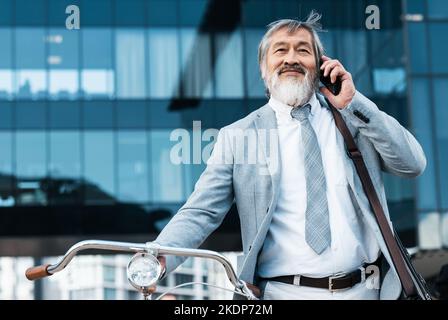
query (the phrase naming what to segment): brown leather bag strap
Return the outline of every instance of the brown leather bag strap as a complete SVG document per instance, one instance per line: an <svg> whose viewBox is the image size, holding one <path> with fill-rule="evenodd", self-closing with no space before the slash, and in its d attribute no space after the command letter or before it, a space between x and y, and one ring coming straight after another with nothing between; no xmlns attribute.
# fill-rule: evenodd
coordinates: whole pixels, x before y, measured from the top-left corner
<svg viewBox="0 0 448 320"><path fill-rule="evenodd" d="M398 275L402 284L405 295L409 297L416 294L416 290L415 285L407 268L396 239L393 234L378 197L363 159L362 155L357 146L339 111L327 100L326 100L333 114L337 128L338 128L344 139L348 153L354 164L361 181L365 193L368 199L377 221L381 232Z"/></svg>

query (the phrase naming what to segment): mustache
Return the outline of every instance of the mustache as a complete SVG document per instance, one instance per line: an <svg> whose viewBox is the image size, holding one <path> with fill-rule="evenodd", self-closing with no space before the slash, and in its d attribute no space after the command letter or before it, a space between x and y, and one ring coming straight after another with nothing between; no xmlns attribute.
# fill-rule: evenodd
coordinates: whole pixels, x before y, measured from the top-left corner
<svg viewBox="0 0 448 320"><path fill-rule="evenodd" d="M279 75L285 72L291 71L295 71L303 74L306 75L307 71L305 68L297 64L293 64L295 65L287 65L280 68L279 67L278 73Z"/></svg>

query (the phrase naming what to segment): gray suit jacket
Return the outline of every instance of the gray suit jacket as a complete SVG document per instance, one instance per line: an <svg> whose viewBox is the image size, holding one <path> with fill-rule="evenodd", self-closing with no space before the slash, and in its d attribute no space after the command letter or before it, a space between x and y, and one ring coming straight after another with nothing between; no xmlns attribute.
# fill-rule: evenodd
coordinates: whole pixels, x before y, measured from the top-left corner
<svg viewBox="0 0 448 320"><path fill-rule="evenodd" d="M269 140L262 138L267 129L277 129L275 113L269 105L265 105L244 118L225 127L220 130L211 158L223 155L226 161L208 165L196 184L194 191L187 201L158 236L155 242L167 246L197 248L221 223L235 200L240 217L243 251L237 262L237 272L241 279L247 282L257 284L257 257L264 242L278 198L280 170L278 156L278 148L273 148ZM357 91L351 103L347 108L340 111L362 154L377 192L386 214L389 217L383 183L381 175L382 170L401 177L412 178L422 173L426 165L426 159L421 147L414 137L393 118L378 109L374 103ZM397 299L401 291L401 285L370 207L352 162L348 157L344 157L347 170L348 188L359 219L372 229L387 262L391 266L383 278L380 294L380 299ZM259 157L255 164L248 161L235 161L240 151L235 149L234 140L245 139L239 135L245 134L248 130L255 133L255 143ZM167 256L167 273L172 271L185 260L177 257ZM243 150L244 156L248 156L255 151L250 147ZM316 94L322 106L328 107L322 95ZM273 143L278 142L275 130L269 130L274 136ZM343 139L338 131L338 139Z"/></svg>

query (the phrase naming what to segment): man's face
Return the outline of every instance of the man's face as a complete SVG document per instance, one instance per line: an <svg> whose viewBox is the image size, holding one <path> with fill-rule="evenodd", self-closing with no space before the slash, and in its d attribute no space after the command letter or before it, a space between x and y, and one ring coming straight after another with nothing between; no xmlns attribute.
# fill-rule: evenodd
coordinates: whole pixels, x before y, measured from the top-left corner
<svg viewBox="0 0 448 320"><path fill-rule="evenodd" d="M277 31L271 36L269 49L267 50L265 63L262 69L263 74L263 78L272 96L282 102L290 106L296 107L302 105L308 101L317 87L316 61L313 49L313 41L311 33L307 30L302 28L293 33L288 33L287 29L284 28Z"/></svg>
<svg viewBox="0 0 448 320"><path fill-rule="evenodd" d="M311 33L307 30L303 28L298 29L295 33L288 33L288 29L284 28L275 32L271 37L271 43L266 56L266 73L264 76L270 77L275 72L277 72L280 80L290 77L301 80L305 77L303 68L304 68L313 75L316 71L316 63L313 48L313 41Z"/></svg>

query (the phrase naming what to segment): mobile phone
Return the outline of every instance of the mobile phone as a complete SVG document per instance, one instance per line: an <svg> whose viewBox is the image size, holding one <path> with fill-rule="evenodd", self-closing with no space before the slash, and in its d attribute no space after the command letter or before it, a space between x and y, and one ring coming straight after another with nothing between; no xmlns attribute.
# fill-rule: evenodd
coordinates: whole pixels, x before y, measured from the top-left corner
<svg viewBox="0 0 448 320"><path fill-rule="evenodd" d="M319 67L319 75L321 83L331 91L334 96L338 95L341 90L341 86L342 82L340 79L340 77L337 77L335 82L333 84L331 81L330 75L326 75L328 76L324 77L324 70L320 70L321 65L323 64L323 60L320 60Z"/></svg>

